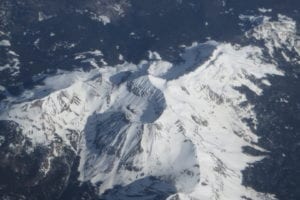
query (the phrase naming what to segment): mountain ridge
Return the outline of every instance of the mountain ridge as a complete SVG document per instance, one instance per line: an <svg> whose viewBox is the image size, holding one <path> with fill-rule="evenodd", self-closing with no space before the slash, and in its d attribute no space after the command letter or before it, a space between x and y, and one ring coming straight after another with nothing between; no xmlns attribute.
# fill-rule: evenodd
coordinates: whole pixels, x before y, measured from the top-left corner
<svg viewBox="0 0 300 200"><path fill-rule="evenodd" d="M262 152L266 151L256 145L258 137L243 119L251 119L255 127L256 114L252 109L253 105L247 102L247 96L238 88L245 87L256 95L261 95L264 87L269 87L268 76L283 76L284 72L278 69L275 60L267 61L263 59L264 49L257 46L243 46L210 41L202 44L195 43L191 46L186 47L182 57L184 61L179 65L165 61L155 52L150 52L149 61L144 60L137 65L125 62L116 66L106 66L86 72L82 71L64 72L45 79L44 84L24 93L24 100L16 102L11 98L8 104L2 103L1 119L14 121L19 124L24 134L35 144L49 146L51 153L47 164L42 167L45 176L51 168L51 159L62 155L64 146L71 148L79 157L79 180L83 182L89 181L95 185L99 184L98 195L104 194L118 185L126 186L141 180L157 182L157 178L174 187L169 188L171 192L168 199L190 199L197 198L234 199L244 197L255 199L275 199L274 195L260 193L242 185L242 170L263 157L246 154L241 150L246 145ZM265 40L268 48L279 48L275 46L270 46L268 36L255 34L253 38ZM276 40L281 45L286 44L287 40ZM141 189L133 184L131 190ZM109 192L108 198L116 198ZM284 18L288 23L292 20L288 18ZM258 32L265 29L253 29ZM266 20L262 23L273 23ZM123 194L125 199L130 197Z"/></svg>

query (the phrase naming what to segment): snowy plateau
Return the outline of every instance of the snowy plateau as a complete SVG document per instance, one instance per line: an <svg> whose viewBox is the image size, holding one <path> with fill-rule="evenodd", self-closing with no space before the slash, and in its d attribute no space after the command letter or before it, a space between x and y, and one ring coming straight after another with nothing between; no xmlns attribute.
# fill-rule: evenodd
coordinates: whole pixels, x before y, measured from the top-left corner
<svg viewBox="0 0 300 200"><path fill-rule="evenodd" d="M247 199L276 199L275 195L260 193L242 184L242 171L250 164L260 160L263 156L254 156L243 152L243 147L249 146L262 152L266 151L256 145L258 137L255 133L256 114L247 98L246 91L259 95L263 94L263 89L270 86L269 76L284 76L284 72L278 69L274 53L279 49L286 59L299 63L300 46L299 38L296 34L296 23L290 18L280 15L275 22L263 16L261 23L245 34L245 38L262 42L265 46L231 44L208 41L204 43L194 43L190 46L185 46L182 55L183 62L176 64L163 60L157 52L149 52L149 60L143 60L137 65L128 62L115 66L96 67L89 71L59 71L56 75L46 78L43 84L25 92L18 98L11 97L1 102L1 119L13 121L19 124L23 134L30 138L33 144L51 146L53 153L42 170L46 175L51 167L52 159L61 154L63 148L55 145L54 141L59 140L71 148L80 157L79 168L79 181L90 181L95 185L99 184L98 190L99 196L118 185L125 186L148 177L155 177L175 187L175 192L167 197L169 200L182 199L197 199L201 200L216 199L224 200ZM149 179L151 187L160 190L168 190L167 186L157 184ZM123 192L138 195L140 184ZM107 199L127 199L121 196L112 196ZM288 52L294 52L297 56L290 59ZM2 41L0 45L8 45L9 42ZM246 119L253 121L251 128ZM265 59L265 53L269 54L270 59ZM242 20L248 20L244 15Z"/></svg>

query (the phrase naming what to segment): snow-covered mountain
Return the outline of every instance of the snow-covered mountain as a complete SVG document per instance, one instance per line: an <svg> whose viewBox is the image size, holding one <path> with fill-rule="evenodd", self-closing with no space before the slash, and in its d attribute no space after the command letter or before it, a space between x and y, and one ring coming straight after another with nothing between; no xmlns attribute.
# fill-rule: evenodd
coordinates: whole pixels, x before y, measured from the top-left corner
<svg viewBox="0 0 300 200"><path fill-rule="evenodd" d="M283 76L284 72L278 69L273 53L276 48L287 47L281 51L285 58L299 63L299 39L296 33L296 23L291 19L280 15L278 21L272 21L268 18L263 18L258 26L246 33L245 38L263 42L267 48L250 45L246 46L212 41L184 46L181 63L171 63L162 59L157 52L149 52L149 58L136 65L128 62L114 66L97 67L90 71L75 71L71 72L61 71L56 75L45 79L44 84L25 92L21 97L15 98L11 97L1 103L1 119L14 121L19 124L23 134L31 140L33 144L51 147L51 154L40 170L46 175L51 169L52 159L62 154L64 145L69 147L80 156L79 169L79 180L83 182L90 181L98 187L98 194L108 199L130 199L144 193L143 199L148 195L144 188L161 190L170 199L226 199L230 200L244 198L259 199L275 199L274 195L261 193L242 185L242 170L263 157L243 153L243 147L247 146L261 152L266 152L256 145L258 138L255 132L256 114L248 100L248 94L259 95L271 84L267 78L271 76ZM126 190L113 193L107 192L117 186L128 186ZM289 58L285 51L294 52L298 57ZM269 59L265 59L265 53L269 53ZM242 20L248 20L244 15ZM150 193L148 199L153 198Z"/></svg>

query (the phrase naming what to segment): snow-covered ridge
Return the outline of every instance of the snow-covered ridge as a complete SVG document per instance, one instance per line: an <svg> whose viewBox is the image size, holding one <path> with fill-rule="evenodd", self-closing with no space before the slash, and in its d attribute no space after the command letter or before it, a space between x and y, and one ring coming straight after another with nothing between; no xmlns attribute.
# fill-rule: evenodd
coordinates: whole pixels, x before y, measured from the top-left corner
<svg viewBox="0 0 300 200"><path fill-rule="evenodd" d="M283 15L278 14L278 21L271 20L271 17L264 17L263 22L252 30L247 33L247 37L253 37L257 40L263 40L270 56L274 56L275 51L278 50L288 62L293 62L300 63L299 56L300 58L300 37L298 32L297 34L297 27L296 23L293 19ZM297 55L292 57L288 54L292 52Z"/></svg>
<svg viewBox="0 0 300 200"><path fill-rule="evenodd" d="M16 76L19 74L20 66L19 55L14 52L11 47L11 43L8 38L5 38L7 36L2 32L0 32L0 35L5 39L1 39L1 37L0 38L0 48L3 52L5 56L3 59L6 59L7 63L4 65L0 65L0 72L6 71L12 77Z"/></svg>
<svg viewBox="0 0 300 200"><path fill-rule="evenodd" d="M262 194L242 185L242 171L248 165L262 158L242 153L242 147L246 146L265 151L254 145L258 138L242 119L251 118L255 124L256 116L246 96L237 88L246 87L258 96L263 92L263 87L269 87L268 76L284 75L273 62L267 63L263 57L263 50L255 46L242 46L211 41L203 44L195 43L187 48L182 56L185 61L179 65L165 61L156 53L150 53L150 61L142 61L137 65L126 63L120 65L97 68L89 72L63 72L45 80L45 85L23 94L22 101L11 99L10 104L2 105L1 119L13 120L19 123L24 133L36 143L50 145L53 140L59 139L79 153L81 159L79 169L81 181L90 181L95 184L101 182L99 189L100 194L117 185L127 185L147 177L157 177L174 185L178 193L169 197L169 199L241 199L242 196L254 199L276 199L272 194ZM266 47L269 41L275 40L272 35L263 35L264 28L256 28L250 37L266 40Z"/></svg>

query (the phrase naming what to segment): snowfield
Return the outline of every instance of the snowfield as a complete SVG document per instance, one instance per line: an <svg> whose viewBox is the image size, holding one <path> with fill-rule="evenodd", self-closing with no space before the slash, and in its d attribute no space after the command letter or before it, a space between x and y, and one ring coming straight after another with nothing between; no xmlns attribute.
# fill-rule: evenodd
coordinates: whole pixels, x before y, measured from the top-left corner
<svg viewBox="0 0 300 200"><path fill-rule="evenodd" d="M242 147L249 146L262 152L266 151L255 145L258 139L255 133L256 115L247 99L246 92L261 96L264 88L270 86L268 76L283 76L284 72L277 68L276 61L263 59L265 50L258 46L245 46L209 41L201 44L196 43L186 47L182 56L184 62L176 64L163 60L156 52L149 52L149 60L143 60L137 65L125 62L121 65L96 68L88 72L78 71L70 72L60 71L57 75L47 78L42 85L24 93L18 100L11 98L2 104L1 119L14 121L19 123L24 133L36 144L51 145L52 141L60 139L67 145L71 146L80 156L79 181L90 181L95 184L102 183L99 187L99 195L117 185L128 185L146 177L156 177L174 186L177 190L167 199L192 199L207 200L211 199L232 200L245 198L258 199L277 199L271 194L263 194L242 185L242 169L263 158L244 153ZM295 25L291 18L279 16L279 21L264 20L258 27L247 33L247 37L264 41L271 57L278 46L286 45L287 50L299 52L299 46L295 46L297 39ZM274 37L273 28L281 32L288 31L289 38ZM244 119L251 120L255 126L253 131ZM53 156L59 155L61 149L53 148ZM121 198L112 196L111 200Z"/></svg>

